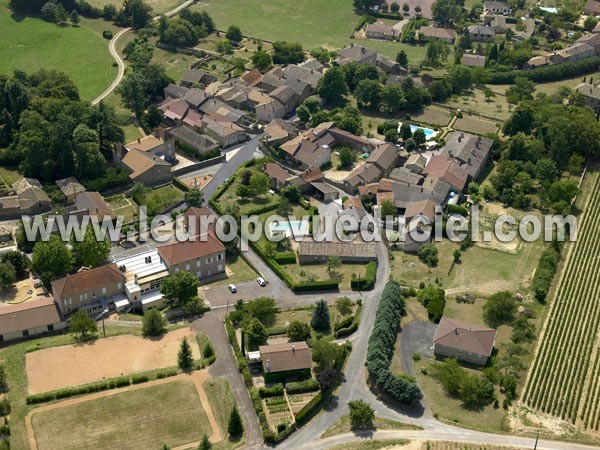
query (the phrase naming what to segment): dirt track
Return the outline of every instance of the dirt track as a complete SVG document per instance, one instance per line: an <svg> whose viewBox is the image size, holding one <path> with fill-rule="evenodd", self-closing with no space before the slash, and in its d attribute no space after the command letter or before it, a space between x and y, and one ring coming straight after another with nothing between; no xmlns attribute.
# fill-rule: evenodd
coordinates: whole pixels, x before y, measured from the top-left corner
<svg viewBox="0 0 600 450"><path fill-rule="evenodd" d="M187 337L191 345L194 359L200 358L200 353L195 338L195 333L188 328L183 328L171 332L156 340L130 335L117 336L98 340L89 344L76 344L51 348L26 354L26 366L29 394L35 394L120 376L165 367L176 365L178 349L182 338Z"/></svg>

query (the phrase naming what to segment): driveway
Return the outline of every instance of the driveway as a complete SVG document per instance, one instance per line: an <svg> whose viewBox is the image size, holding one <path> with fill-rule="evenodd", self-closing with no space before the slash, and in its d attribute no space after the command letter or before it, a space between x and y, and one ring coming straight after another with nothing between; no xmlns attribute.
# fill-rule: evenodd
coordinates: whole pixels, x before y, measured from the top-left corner
<svg viewBox="0 0 600 450"><path fill-rule="evenodd" d="M404 326L400 334L400 343L399 354L403 370L411 376L415 376L412 357L414 353L420 353L423 357L433 358L432 342L437 325L431 322L417 321L413 321Z"/></svg>

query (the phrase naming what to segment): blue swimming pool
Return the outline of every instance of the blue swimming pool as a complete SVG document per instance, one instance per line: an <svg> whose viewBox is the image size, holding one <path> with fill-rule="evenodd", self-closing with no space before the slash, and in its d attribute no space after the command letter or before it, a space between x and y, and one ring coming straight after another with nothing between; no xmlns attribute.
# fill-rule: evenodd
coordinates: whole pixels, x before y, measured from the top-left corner
<svg viewBox="0 0 600 450"><path fill-rule="evenodd" d="M410 125L412 134L413 133L417 130L420 129L424 131L426 138L427 142L428 141L432 139L436 136L438 132L434 130L427 128L414 125ZM402 125L400 121L398 128L398 132L400 133L400 129Z"/></svg>
<svg viewBox="0 0 600 450"><path fill-rule="evenodd" d="M288 221L277 223L274 222L269 224L269 230L271 234L276 233L285 233L286 237L290 237L294 234L299 235L306 234L308 231L309 225L307 221L303 226L303 222L299 220Z"/></svg>

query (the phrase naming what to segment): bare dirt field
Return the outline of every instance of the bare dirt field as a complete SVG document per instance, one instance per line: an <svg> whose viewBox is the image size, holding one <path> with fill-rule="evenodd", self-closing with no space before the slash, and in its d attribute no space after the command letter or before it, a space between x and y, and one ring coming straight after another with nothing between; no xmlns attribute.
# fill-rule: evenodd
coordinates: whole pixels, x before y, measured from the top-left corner
<svg viewBox="0 0 600 450"><path fill-rule="evenodd" d="M17 281L15 285L9 288L0 290L0 307L20 303L31 300L36 299L39 295L43 295L43 288L34 288L34 279L30 276L23 280Z"/></svg>
<svg viewBox="0 0 600 450"><path fill-rule="evenodd" d="M160 339L145 339L139 336L127 335L111 337L87 344L76 344L52 348L26 354L26 365L29 395L88 383L138 372L176 365L178 348L182 339L186 336L191 345L194 359L200 358L200 353L194 334L188 327L170 332Z"/></svg>

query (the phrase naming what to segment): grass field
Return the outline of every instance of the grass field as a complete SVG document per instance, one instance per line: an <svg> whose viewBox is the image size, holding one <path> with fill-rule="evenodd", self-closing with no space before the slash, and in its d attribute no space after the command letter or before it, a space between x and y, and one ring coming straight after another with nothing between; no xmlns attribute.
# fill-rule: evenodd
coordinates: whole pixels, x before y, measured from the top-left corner
<svg viewBox="0 0 600 450"><path fill-rule="evenodd" d="M159 15L169 11L175 8L184 2L184 0L145 0L145 3L152 7L152 14ZM123 4L123 0L89 0L89 3L93 6L100 8L107 4L111 4L115 6L119 9Z"/></svg>
<svg viewBox="0 0 600 450"><path fill-rule="evenodd" d="M211 428L193 383L186 381L177 381L169 383L121 393L60 408L56 410L41 412L33 415L33 425L39 450L98 449L144 449L159 448L164 444L175 446L199 440L203 434L211 434Z"/></svg>
<svg viewBox="0 0 600 450"><path fill-rule="evenodd" d="M8 1L0 0L0 73L10 74L16 69L31 72L41 69L55 69L65 72L77 84L82 100L92 100L108 86L116 76L117 70L108 51L108 42L89 25L89 20L82 20L80 27L61 27L38 18L18 15L13 15L7 7ZM107 22L106 29L112 28Z"/></svg>
<svg viewBox="0 0 600 450"><path fill-rule="evenodd" d="M490 134L496 132L501 122L493 122L489 120L477 117L471 116L465 116L456 120L453 127L457 130L464 131L470 133L482 135Z"/></svg>
<svg viewBox="0 0 600 450"><path fill-rule="evenodd" d="M286 0L271 0L267 2L260 0L222 0L206 2L191 8L207 11L215 20L219 29L226 29L233 24L240 26L244 35L275 41L282 40L302 43L305 49L311 49L323 46L332 49L344 47L352 42L350 37L359 20L353 9L351 0L305 0L297 2ZM401 48L407 52L411 65L421 61L425 54L425 47L414 46L398 43L361 40L359 44L382 53L393 58Z"/></svg>
<svg viewBox="0 0 600 450"><path fill-rule="evenodd" d="M501 408L495 408L490 404L481 410L475 411L466 409L461 406L462 402L458 399L452 398L447 395L442 386L436 379L429 375L424 375L421 370L437 363L425 360L415 361L415 372L417 376L417 382L423 391L425 399L433 414L442 420L456 424L462 427L487 431L492 432L500 432L507 431L504 422L505 410Z"/></svg>
<svg viewBox="0 0 600 450"><path fill-rule="evenodd" d="M227 437L227 429L230 413L236 403L228 381L224 378L216 377L204 382L203 388L211 405L216 420L222 435L226 437L223 441L213 445L214 450L226 449L228 450L236 448L244 443L244 439L240 439L234 440Z"/></svg>
<svg viewBox="0 0 600 450"><path fill-rule="evenodd" d="M384 449L391 450L402 449L411 442L407 440L397 439L375 440L371 439L369 440L365 440L340 444L329 448L328 450L375 450Z"/></svg>

